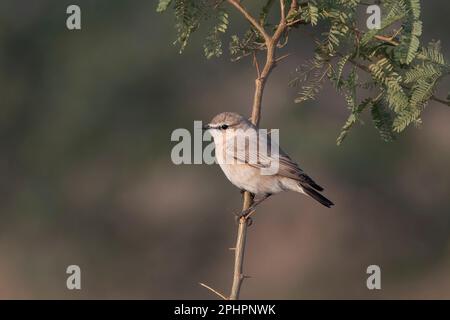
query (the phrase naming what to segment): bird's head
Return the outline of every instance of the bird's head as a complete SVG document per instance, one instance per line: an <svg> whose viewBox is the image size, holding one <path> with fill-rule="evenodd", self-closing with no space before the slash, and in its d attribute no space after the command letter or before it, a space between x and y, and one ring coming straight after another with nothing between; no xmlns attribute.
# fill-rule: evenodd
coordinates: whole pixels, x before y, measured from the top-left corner
<svg viewBox="0 0 450 320"><path fill-rule="evenodd" d="M215 116L211 121L211 122L203 127L204 130L209 130L211 134L214 138L225 133L236 130L240 129L245 130L252 127L252 123L242 116L236 113L230 112L224 112Z"/></svg>

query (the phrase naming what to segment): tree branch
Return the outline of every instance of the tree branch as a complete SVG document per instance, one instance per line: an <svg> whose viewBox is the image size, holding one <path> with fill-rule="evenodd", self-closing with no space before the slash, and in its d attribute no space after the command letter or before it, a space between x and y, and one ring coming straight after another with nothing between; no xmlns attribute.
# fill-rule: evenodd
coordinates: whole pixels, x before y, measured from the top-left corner
<svg viewBox="0 0 450 320"><path fill-rule="evenodd" d="M277 45L283 33L287 29L286 20L286 15L284 1L280 0L280 21L272 37L267 34L262 26L258 24L254 18L237 2L233 0L226 0L231 4L236 7L263 36L265 40L266 48L266 60L263 69L259 71L259 64L255 63L258 76L255 80L255 89L252 110L251 122L258 128L261 115L262 99L264 90L267 79L276 64L275 58ZM248 216L244 216L239 219L239 223L235 248L234 274L230 297L230 301L239 299L242 282L245 277L243 273L243 267L247 230L249 221ZM243 210L249 209L253 202L253 198L252 194L244 191Z"/></svg>
<svg viewBox="0 0 450 320"><path fill-rule="evenodd" d="M255 89L254 100L252 110L252 121L256 127L258 126L261 113L262 96L266 81L266 80L273 68L276 64L275 57L276 47L283 33L286 29L286 23L284 9L284 4L283 0L280 0L281 19L279 24L273 36L269 38L266 42L266 62L263 69L260 74L260 75L255 81Z"/></svg>
<svg viewBox="0 0 450 320"><path fill-rule="evenodd" d="M233 281L229 300L238 300L239 298L241 286L244 279L243 268L244 257L245 251L246 237L247 233L248 223L247 217L241 217L239 220L238 232L237 235L235 251L235 259L234 264ZM243 210L248 209L252 204L253 200L253 196L248 192L244 192Z"/></svg>
<svg viewBox="0 0 450 320"><path fill-rule="evenodd" d="M261 35L264 38L266 42L270 39L270 37L265 30L263 26L259 24L255 18L243 7L239 1L233 0L227 0L228 3L236 8L250 23Z"/></svg>
<svg viewBox="0 0 450 320"><path fill-rule="evenodd" d="M280 0L280 17L281 15L280 22L276 30L271 40L271 41L275 43L275 45L277 44L281 36L286 29L286 18L285 11L284 0Z"/></svg>
<svg viewBox="0 0 450 320"><path fill-rule="evenodd" d="M259 65L257 58L256 53L257 52L253 51L253 65L255 66L257 73L257 78L260 78L261 75Z"/></svg>
<svg viewBox="0 0 450 320"><path fill-rule="evenodd" d="M284 0L280 0L280 11L281 17L280 21L283 22L285 22L286 18L285 7Z"/></svg>
<svg viewBox="0 0 450 320"><path fill-rule="evenodd" d="M297 0L292 0L291 2L290 11L292 12L297 10L298 9L298 5Z"/></svg>

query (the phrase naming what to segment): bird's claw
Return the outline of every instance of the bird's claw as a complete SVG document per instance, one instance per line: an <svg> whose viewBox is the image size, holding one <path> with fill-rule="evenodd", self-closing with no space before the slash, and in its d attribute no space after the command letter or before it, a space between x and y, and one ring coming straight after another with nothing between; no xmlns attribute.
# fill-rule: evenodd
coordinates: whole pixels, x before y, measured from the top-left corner
<svg viewBox="0 0 450 320"><path fill-rule="evenodd" d="M245 217L254 211L253 209L248 209L244 210L240 211L242 212L236 213L235 214L238 218Z"/></svg>
<svg viewBox="0 0 450 320"><path fill-rule="evenodd" d="M235 214L236 216L236 223L239 223L240 219L243 218L246 220L248 226L251 226L253 222L253 220L248 216L251 214L256 210L251 209L247 209Z"/></svg>
<svg viewBox="0 0 450 320"><path fill-rule="evenodd" d="M253 223L253 219L251 217L247 217L246 215L245 220L246 222L248 227L252 225ZM236 216L235 218L236 224L239 224L240 223L240 219L243 217Z"/></svg>

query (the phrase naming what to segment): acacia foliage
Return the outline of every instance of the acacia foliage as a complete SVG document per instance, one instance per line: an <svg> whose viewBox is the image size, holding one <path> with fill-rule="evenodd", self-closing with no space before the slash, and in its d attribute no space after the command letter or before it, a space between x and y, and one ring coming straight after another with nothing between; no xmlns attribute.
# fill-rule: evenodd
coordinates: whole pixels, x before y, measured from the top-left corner
<svg viewBox="0 0 450 320"><path fill-rule="evenodd" d="M293 76L289 84L299 89L295 102L300 103L316 98L325 81L330 81L336 90L344 97L350 113L337 139L339 145L354 125L359 122L363 113L369 113L383 140L389 141L412 124L420 124L422 112L432 97L441 79L450 73L450 66L442 54L439 40L423 46L419 40L422 33L421 8L419 0L385 0L377 1L381 8L382 16L380 29L368 30L365 26L365 19L361 24L361 14L365 14L366 1L356 0L319 0L299 1L297 6L291 7L291 0L285 0L286 8L291 8L286 19L290 27L286 29L280 46L286 46L289 41L289 34L309 25L313 32L315 46L313 58L303 63L293 71ZM172 7L175 18L177 35L174 43L179 45L180 53L184 50L192 33L200 28L208 19L210 26L204 44L204 53L207 58L218 57L223 53L223 37L229 27L229 4L222 0L160 0L157 9L160 13ZM264 38L253 26L239 34L231 35L228 40L232 62L266 49ZM269 18L271 10L277 7L278 0L261 1L261 8L258 16L260 24L268 31L275 29L278 22L271 22Z"/></svg>

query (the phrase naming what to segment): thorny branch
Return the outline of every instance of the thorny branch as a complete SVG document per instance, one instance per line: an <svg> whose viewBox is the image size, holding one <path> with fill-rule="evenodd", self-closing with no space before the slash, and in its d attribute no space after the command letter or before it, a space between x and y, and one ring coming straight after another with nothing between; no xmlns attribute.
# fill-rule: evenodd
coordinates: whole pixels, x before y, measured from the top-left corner
<svg viewBox="0 0 450 320"><path fill-rule="evenodd" d="M280 57L277 61L276 56L276 49L281 37L288 27L286 20L286 12L284 0L279 0L280 14L280 21L275 31L272 36L268 34L263 25L258 22L238 0L226 0L230 5L236 8L263 38L265 43L266 58L263 68L261 70L255 52L253 56L253 63L257 72L257 77L255 80L255 89L251 115L251 121L255 126L259 126L261 114L262 100L264 90L267 79L277 62L286 57ZM230 295L227 299L232 300L238 300L243 280L249 276L244 276L243 269L247 231L250 220L248 216L242 216L239 221L236 243L234 250L235 255L234 266L233 281ZM243 210L249 209L253 202L253 195L248 192L244 192L243 197ZM225 300L226 297L217 291L208 286L201 284ZM297 6L297 0L292 0L290 10L296 10Z"/></svg>

